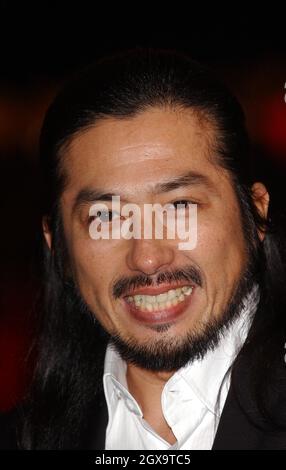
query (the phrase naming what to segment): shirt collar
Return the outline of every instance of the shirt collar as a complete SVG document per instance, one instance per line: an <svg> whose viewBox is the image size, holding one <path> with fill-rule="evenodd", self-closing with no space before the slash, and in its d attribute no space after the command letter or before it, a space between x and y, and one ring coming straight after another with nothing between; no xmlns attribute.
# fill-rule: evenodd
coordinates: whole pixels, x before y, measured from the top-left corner
<svg viewBox="0 0 286 470"><path fill-rule="evenodd" d="M166 382L163 392L166 396L167 392L180 391L180 400L187 400L193 394L214 414L220 414L221 410L217 408L220 393L226 395L228 390L223 390L224 379L230 373L231 367L235 359L246 339L255 312L260 298L258 285L256 283L245 301L241 312L239 316L222 334L218 345L212 350L208 351L202 360L196 360L180 369ZM113 413L117 402L119 398L123 398L128 409L137 415L143 417L142 411L138 403L129 392L126 377L126 373L127 365L111 343L107 347L105 359L103 380L105 395L109 411L109 415ZM190 394L190 389L194 393Z"/></svg>
<svg viewBox="0 0 286 470"><path fill-rule="evenodd" d="M107 347L105 358L103 381L105 396L109 413L109 417L113 416L118 400L123 399L128 409L137 415L143 417L142 410L137 402L128 390L126 375L127 366L125 361L122 359L112 343L109 343Z"/></svg>

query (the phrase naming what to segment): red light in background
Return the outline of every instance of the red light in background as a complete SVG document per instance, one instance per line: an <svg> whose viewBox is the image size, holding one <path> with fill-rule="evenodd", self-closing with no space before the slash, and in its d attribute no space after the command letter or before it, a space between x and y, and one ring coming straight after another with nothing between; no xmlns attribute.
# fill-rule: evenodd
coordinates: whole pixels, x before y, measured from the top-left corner
<svg viewBox="0 0 286 470"><path fill-rule="evenodd" d="M263 104L263 110L260 121L261 122L260 129L260 134L261 142L274 157L282 158L286 160L286 104L284 100L284 96L282 93L278 95L273 96Z"/></svg>

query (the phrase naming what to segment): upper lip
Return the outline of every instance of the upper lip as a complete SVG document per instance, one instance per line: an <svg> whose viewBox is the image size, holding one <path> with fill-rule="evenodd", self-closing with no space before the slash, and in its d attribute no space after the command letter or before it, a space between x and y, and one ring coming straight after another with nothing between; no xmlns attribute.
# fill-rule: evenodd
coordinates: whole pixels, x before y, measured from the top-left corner
<svg viewBox="0 0 286 470"><path fill-rule="evenodd" d="M187 281L181 281L183 282L179 282L171 284L161 284L158 286L148 286L137 288L131 291L124 295L124 297L139 295L158 295L172 289L176 289L184 286L188 286L193 288L196 286L195 285Z"/></svg>

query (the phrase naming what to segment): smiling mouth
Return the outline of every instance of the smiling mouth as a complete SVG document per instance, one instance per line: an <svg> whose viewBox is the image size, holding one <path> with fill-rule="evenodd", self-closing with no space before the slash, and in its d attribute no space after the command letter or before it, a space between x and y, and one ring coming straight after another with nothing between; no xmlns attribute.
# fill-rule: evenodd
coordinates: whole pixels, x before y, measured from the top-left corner
<svg viewBox="0 0 286 470"><path fill-rule="evenodd" d="M129 313L139 321L147 323L160 323L174 320L185 311L190 302L193 295L194 287L189 285L183 286L166 290L155 295L143 294L144 289L141 289L142 293L138 293L124 297L126 307ZM154 291L159 290L154 288ZM148 288L145 289L147 292Z"/></svg>

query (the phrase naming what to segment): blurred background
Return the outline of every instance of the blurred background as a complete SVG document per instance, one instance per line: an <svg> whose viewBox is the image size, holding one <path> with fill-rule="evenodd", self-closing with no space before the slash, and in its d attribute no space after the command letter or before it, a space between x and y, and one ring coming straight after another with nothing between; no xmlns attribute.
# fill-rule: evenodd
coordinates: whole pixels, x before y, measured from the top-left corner
<svg viewBox="0 0 286 470"><path fill-rule="evenodd" d="M189 52L194 58L212 67L229 86L240 100L245 110L249 132L253 143L258 177L267 184L274 203L284 210L286 178L286 57L285 22L281 8L272 4L252 12L242 7L223 8L212 13L205 4L201 12L195 11L192 2L167 6L155 13L154 8L138 2L124 11L121 4L118 12L112 3L106 3L104 13L97 2L18 2L10 0L0 2L0 161L1 195L0 294L0 411L10 409L21 400L29 382L33 363L26 360L35 326L34 304L37 291L37 281L33 273L33 257L35 250L35 237L39 215L38 200L37 147L39 134L45 111L56 93L73 72L102 56L132 47L147 46L176 49Z"/></svg>

